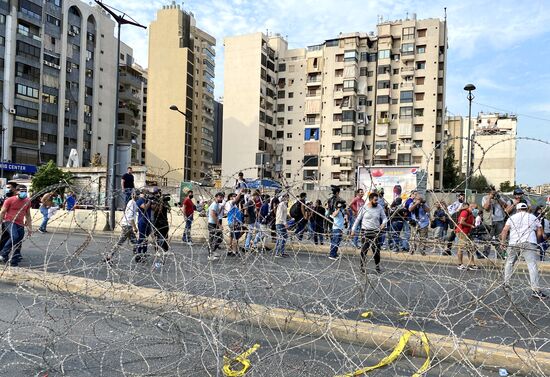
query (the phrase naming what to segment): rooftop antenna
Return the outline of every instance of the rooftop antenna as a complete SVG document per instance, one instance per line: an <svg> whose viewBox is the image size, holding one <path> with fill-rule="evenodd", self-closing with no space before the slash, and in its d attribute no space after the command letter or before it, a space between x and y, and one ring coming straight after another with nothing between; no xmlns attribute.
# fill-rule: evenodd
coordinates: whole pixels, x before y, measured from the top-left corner
<svg viewBox="0 0 550 377"><path fill-rule="evenodd" d="M407 10L406 15L406 20L409 20L409 13Z"/></svg>

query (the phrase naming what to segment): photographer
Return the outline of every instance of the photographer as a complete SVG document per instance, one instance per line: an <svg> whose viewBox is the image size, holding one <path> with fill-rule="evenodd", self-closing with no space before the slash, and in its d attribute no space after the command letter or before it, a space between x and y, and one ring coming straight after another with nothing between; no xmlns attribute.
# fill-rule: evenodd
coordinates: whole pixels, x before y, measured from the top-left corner
<svg viewBox="0 0 550 377"><path fill-rule="evenodd" d="M425 245L428 237L428 233L430 222L430 208L426 204L425 200L420 193L417 192L413 201L410 205L408 209L411 214L411 218L415 221L416 225L415 232L413 240L413 244L409 252L412 255L415 251L420 250L421 255L425 255Z"/></svg>
<svg viewBox="0 0 550 377"><path fill-rule="evenodd" d="M508 207L497 191L494 186L490 186L488 195L487 195L482 198L483 219L483 225L486 229L487 237L495 247L497 258L502 259L504 258L504 250L502 250L501 245L499 241L499 237L504 227L506 215L505 208Z"/></svg>
<svg viewBox="0 0 550 377"><path fill-rule="evenodd" d="M155 187L152 199L153 222L154 228L154 235L156 239L157 246L161 248L166 253L169 249L169 245L167 241L169 230L168 213L170 210L170 195L163 195L160 189L156 188Z"/></svg>
<svg viewBox="0 0 550 377"><path fill-rule="evenodd" d="M345 227L346 216L345 214L346 202L340 199L336 204L336 208L334 212L329 215L333 220L332 232L331 237L330 253L329 258L334 261L338 260L340 257L338 253L339 246L342 240L343 231Z"/></svg>

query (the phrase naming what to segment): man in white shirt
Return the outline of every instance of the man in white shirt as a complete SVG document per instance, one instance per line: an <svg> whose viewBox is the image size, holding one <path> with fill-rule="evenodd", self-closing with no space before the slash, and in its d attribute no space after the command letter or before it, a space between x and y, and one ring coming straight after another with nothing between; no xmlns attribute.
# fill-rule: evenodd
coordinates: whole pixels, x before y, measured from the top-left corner
<svg viewBox="0 0 550 377"><path fill-rule="evenodd" d="M508 287L511 276L513 272L513 268L518 259L518 255L521 254L525 260L528 267L533 298L544 299L548 297L540 290L537 262L539 257L539 251L537 243L537 239L543 237L543 229L539 220L532 214L528 213L528 206L524 203L518 203L516 206L516 213L507 220L501 235L501 240L504 245L509 234L509 243L507 251L507 256L505 264L504 279L504 286Z"/></svg>
<svg viewBox="0 0 550 377"><path fill-rule="evenodd" d="M277 238L275 249L275 257L280 258L289 257L285 250L286 241L288 237L288 227L287 223L288 207L288 203L289 195L285 193L281 198L280 202L277 206L276 211L276 217L275 221Z"/></svg>
<svg viewBox="0 0 550 377"><path fill-rule="evenodd" d="M104 261L111 264L112 258L117 251L120 246L121 246L128 240L134 245L137 241L135 234L137 231L136 220L137 222L137 210L138 210L135 199L140 195L140 190L134 190L131 194L131 198L126 205L124 213L122 218L120 222L121 230L121 234L118 241L113 247L110 252L107 253L104 258Z"/></svg>

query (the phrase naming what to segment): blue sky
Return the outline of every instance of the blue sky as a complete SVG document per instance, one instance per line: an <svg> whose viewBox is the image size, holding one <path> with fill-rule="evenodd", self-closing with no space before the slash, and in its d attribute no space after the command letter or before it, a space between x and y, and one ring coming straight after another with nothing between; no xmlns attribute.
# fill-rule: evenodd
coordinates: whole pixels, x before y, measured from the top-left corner
<svg viewBox="0 0 550 377"><path fill-rule="evenodd" d="M470 82L476 85L473 113L495 111L518 113L518 136L550 141L550 0L529 1L445 1L339 0L280 0L276 1L256 0L192 0L185 3L184 8L193 12L197 20L197 25L217 38L216 96L223 96L223 37L265 30L286 35L291 49L320 43L343 32L374 31L379 14L386 20L396 20L416 12L418 18L444 17L444 9L447 5L449 40L447 83L447 109L452 114L467 114L467 104L463 87ZM518 182L533 185L550 182L550 176L545 174L550 147L542 142L519 140L518 145L517 168ZM106 3L128 13L139 22L147 25L154 19L157 10L170 1L106 0ZM122 39L134 48L136 60L147 67L147 31L125 27Z"/></svg>

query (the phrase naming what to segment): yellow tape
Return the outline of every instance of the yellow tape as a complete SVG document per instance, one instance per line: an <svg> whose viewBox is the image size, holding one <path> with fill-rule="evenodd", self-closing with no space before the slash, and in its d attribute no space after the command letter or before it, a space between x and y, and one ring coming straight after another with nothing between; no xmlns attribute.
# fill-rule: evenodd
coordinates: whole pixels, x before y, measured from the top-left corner
<svg viewBox="0 0 550 377"><path fill-rule="evenodd" d="M224 361L223 372L225 376L230 377L240 377L245 375L248 370L252 365L248 359L249 356L260 348L260 344L254 344L250 349L244 352L233 359L228 358L224 356ZM235 363L241 364L242 368L239 370L233 370L232 367Z"/></svg>
<svg viewBox="0 0 550 377"><path fill-rule="evenodd" d="M407 343L412 335L420 336L427 358L423 365L414 373L412 377L420 377L429 369L431 362L429 354L430 350L428 339L424 332L411 331L407 330L400 338L398 343L391 353L391 354L385 357L377 364L373 366L366 367L344 375L336 376L337 377L356 377L370 372L371 371L388 365L395 361L403 352Z"/></svg>
<svg viewBox="0 0 550 377"><path fill-rule="evenodd" d="M403 316L409 316L410 314L409 312L403 311L398 313L400 314L398 315Z"/></svg>
<svg viewBox="0 0 550 377"><path fill-rule="evenodd" d="M370 317L373 313L372 311L367 311L363 313L362 312L361 317L366 318Z"/></svg>

